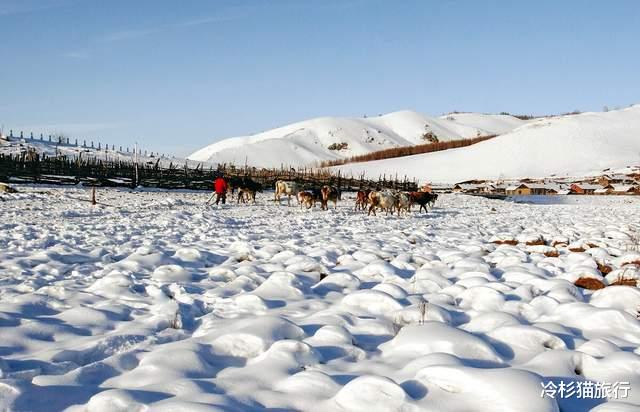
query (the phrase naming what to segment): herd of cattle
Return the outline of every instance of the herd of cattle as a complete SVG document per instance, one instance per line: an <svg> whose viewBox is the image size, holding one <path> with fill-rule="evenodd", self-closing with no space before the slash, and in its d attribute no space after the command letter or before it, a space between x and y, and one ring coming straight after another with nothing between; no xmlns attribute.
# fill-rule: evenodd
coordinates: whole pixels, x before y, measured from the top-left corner
<svg viewBox="0 0 640 412"><path fill-rule="evenodd" d="M387 215L397 211L398 215L403 212L410 212L413 205L420 205L420 211L428 212L428 207L434 205L438 195L433 193L423 192L406 192L387 190L359 190L356 194L355 210L368 211L368 215L372 214L376 215L376 208L385 211ZM300 207L312 208L319 203L322 210L327 210L331 201L336 209L337 204L341 199L341 192L337 188L326 185L319 188L306 188L296 182L278 180L275 185L275 195L274 200L280 204L282 196L287 196L287 203L290 207L292 197L296 198ZM262 192L262 185L249 179L245 178L229 185L229 189L233 194L237 188L237 203L253 201L255 204L256 192Z"/></svg>

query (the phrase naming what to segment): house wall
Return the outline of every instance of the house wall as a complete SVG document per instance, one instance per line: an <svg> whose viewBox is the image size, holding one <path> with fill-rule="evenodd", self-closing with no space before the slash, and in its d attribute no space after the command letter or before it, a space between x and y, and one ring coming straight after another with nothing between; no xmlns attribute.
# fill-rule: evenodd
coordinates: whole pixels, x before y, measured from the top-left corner
<svg viewBox="0 0 640 412"><path fill-rule="evenodd" d="M505 193L508 195L531 195L531 189L527 187L528 188L519 188L515 190L509 190Z"/></svg>

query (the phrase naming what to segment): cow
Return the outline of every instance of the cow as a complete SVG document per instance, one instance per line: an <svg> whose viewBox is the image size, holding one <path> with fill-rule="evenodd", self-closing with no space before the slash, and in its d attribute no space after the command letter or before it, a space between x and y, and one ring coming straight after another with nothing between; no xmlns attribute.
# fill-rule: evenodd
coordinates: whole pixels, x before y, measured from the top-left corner
<svg viewBox="0 0 640 412"><path fill-rule="evenodd" d="M238 203L245 203L249 201L256 202L256 192L262 192L262 185L259 183L252 180L246 180L242 185L238 186Z"/></svg>
<svg viewBox="0 0 640 412"><path fill-rule="evenodd" d="M414 203L420 204L419 212L424 208L426 213L428 210L428 205L433 206L438 196L437 194L425 192L409 192L410 199L410 203L409 210Z"/></svg>
<svg viewBox="0 0 640 412"><path fill-rule="evenodd" d="M436 206L435 205L436 200L437 202L438 194L436 193L428 193L430 194L428 204L432 207Z"/></svg>
<svg viewBox="0 0 640 412"><path fill-rule="evenodd" d="M401 192L395 195L397 201L396 208L397 206L398 215L400 215L402 210L403 210L408 213L410 210L409 211L410 205L410 195L405 192Z"/></svg>
<svg viewBox="0 0 640 412"><path fill-rule="evenodd" d="M297 196L301 209L304 205L305 206L309 209L314 206L317 201L318 201L318 197L311 191L306 190L308 191L300 191Z"/></svg>
<svg viewBox="0 0 640 412"><path fill-rule="evenodd" d="M321 195L321 210L328 210L328 202L331 201L334 203L335 209L337 209L337 202L341 196L340 192L337 188L325 185L320 189Z"/></svg>
<svg viewBox="0 0 640 412"><path fill-rule="evenodd" d="M398 200L392 192L388 191L380 192L376 191L369 194L369 205L368 216L372 213L376 215L375 211L376 207L386 211L387 216L391 212L392 216L397 204Z"/></svg>
<svg viewBox="0 0 640 412"><path fill-rule="evenodd" d="M250 200L254 203L256 203L256 192L262 192L262 185L248 178L243 178L238 185L238 189L237 202L240 203L240 202L244 203Z"/></svg>
<svg viewBox="0 0 640 412"><path fill-rule="evenodd" d="M231 196L233 196L234 195L236 190L241 183L241 179L236 177L228 177L230 178L226 179L227 183L227 194Z"/></svg>
<svg viewBox="0 0 640 412"><path fill-rule="evenodd" d="M354 210L362 210L364 211L368 202L368 196L371 191L369 190L358 190L356 194L356 201Z"/></svg>
<svg viewBox="0 0 640 412"><path fill-rule="evenodd" d="M288 198L288 207L290 204L291 196L295 196L297 199L297 195L300 191L300 187L296 182L290 181L286 181L278 180L275 185L275 199L280 205L280 197L285 194Z"/></svg>

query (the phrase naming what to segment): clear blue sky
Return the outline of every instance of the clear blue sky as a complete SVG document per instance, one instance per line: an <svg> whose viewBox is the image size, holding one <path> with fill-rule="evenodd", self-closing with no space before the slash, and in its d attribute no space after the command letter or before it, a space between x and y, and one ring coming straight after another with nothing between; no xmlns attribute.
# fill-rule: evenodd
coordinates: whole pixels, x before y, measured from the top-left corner
<svg viewBox="0 0 640 412"><path fill-rule="evenodd" d="M13 129L59 132L78 138L95 138L118 145L137 141L145 148L183 155L221 138L258 132L298 120L325 115L358 116L408 109L434 115L455 110L541 114L620 107L640 102L640 1L518 1L246 0L177 1L161 0L0 0L0 124Z"/></svg>

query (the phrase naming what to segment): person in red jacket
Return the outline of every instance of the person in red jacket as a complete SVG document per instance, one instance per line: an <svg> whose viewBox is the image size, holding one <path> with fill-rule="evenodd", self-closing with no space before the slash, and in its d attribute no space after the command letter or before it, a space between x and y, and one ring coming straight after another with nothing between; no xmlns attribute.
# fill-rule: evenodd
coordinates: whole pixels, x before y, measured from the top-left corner
<svg viewBox="0 0 640 412"><path fill-rule="evenodd" d="M217 206L221 200L224 205L226 202L226 195L228 187L223 175L221 175L215 179L214 184L214 188L216 195L216 204Z"/></svg>

